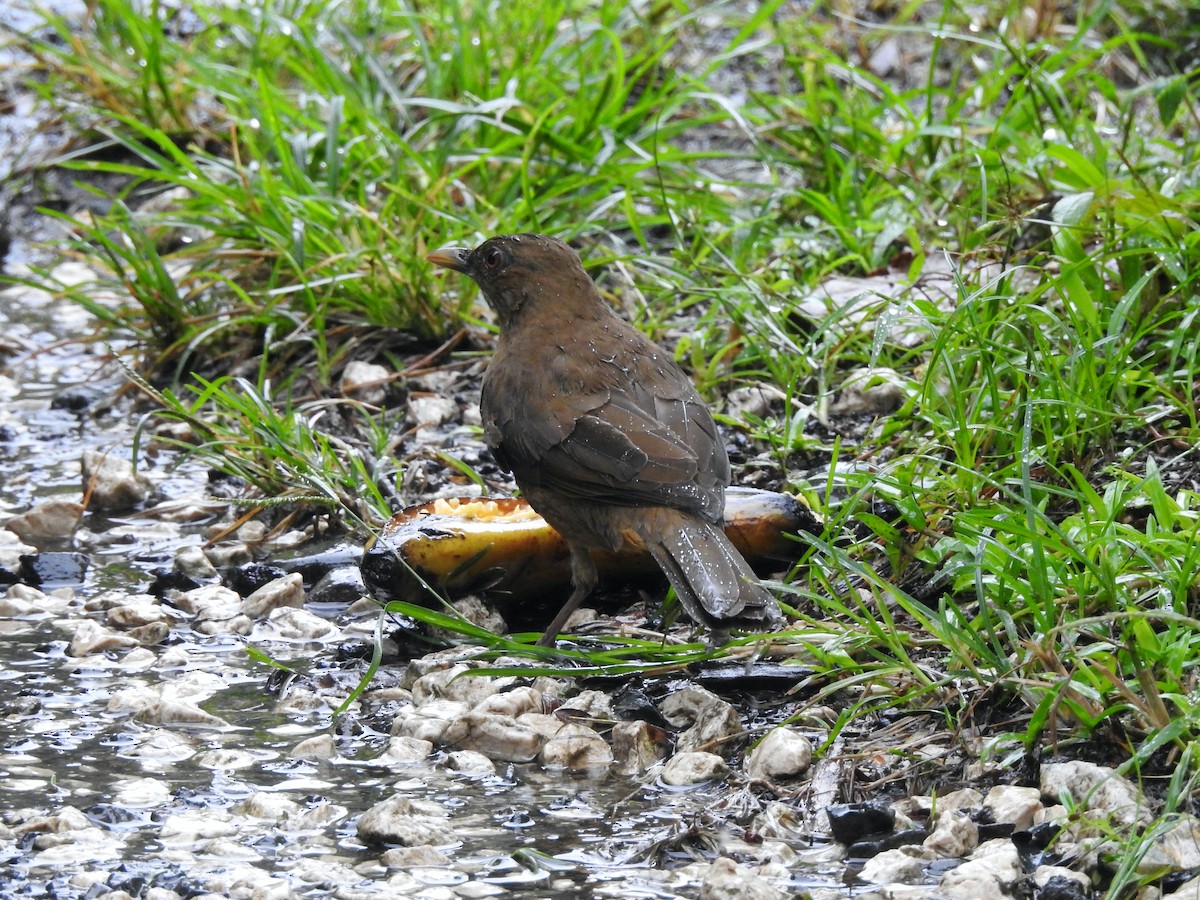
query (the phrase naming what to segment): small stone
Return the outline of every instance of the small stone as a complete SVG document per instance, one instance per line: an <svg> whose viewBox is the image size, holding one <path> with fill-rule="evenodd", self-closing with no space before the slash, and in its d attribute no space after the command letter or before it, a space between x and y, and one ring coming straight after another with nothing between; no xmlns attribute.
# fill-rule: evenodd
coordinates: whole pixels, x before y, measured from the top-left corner
<svg viewBox="0 0 1200 900"><path fill-rule="evenodd" d="M732 705L706 689L695 685L689 685L681 690L671 694L660 705L661 714L675 726L690 726L677 737L677 750L681 752L718 750L723 753L731 753L740 746L744 733L739 715Z"/></svg>
<svg viewBox="0 0 1200 900"><path fill-rule="evenodd" d="M326 760L336 758L338 754L333 737L327 734L323 734L308 738L298 743L291 751L290 757L295 759Z"/></svg>
<svg viewBox="0 0 1200 900"><path fill-rule="evenodd" d="M571 713L571 718L578 720L583 719L597 720L606 722L613 720L615 716L611 696L607 692L596 690L583 690L578 694L568 699L561 704L556 712L561 716Z"/></svg>
<svg viewBox="0 0 1200 900"><path fill-rule="evenodd" d="M291 573L267 583L245 598L241 605L240 613L252 619L261 618L271 611L286 607L299 608L304 605L305 596L302 576L298 573Z"/></svg>
<svg viewBox="0 0 1200 900"><path fill-rule="evenodd" d="M198 581L202 581L216 578L219 573L199 546L193 545L184 547L177 551L173 564L174 570Z"/></svg>
<svg viewBox="0 0 1200 900"><path fill-rule="evenodd" d="M607 742L596 732L582 724L565 724L557 734L542 747L539 758L543 765L550 768L561 768L570 771L585 771L607 769L612 765L614 758L613 753Z"/></svg>
<svg viewBox="0 0 1200 900"><path fill-rule="evenodd" d="M358 360L351 360L345 366L338 386L343 395L377 406L384 402L387 388L395 378L395 372L381 365L373 364Z"/></svg>
<svg viewBox="0 0 1200 900"><path fill-rule="evenodd" d="M445 761L445 767L449 770L474 775L494 775L496 771L495 765L489 758L478 752L469 750L450 751Z"/></svg>
<svg viewBox="0 0 1200 900"><path fill-rule="evenodd" d="M443 736L447 743L461 749L476 750L493 760L513 762L529 762L537 757L546 740L537 730L508 717L472 712L452 723Z"/></svg>
<svg viewBox="0 0 1200 900"><path fill-rule="evenodd" d="M979 838L978 826L972 819L968 811L961 809L950 809L939 815L933 832L924 840L923 847L941 858L961 858L973 851L978 844Z"/></svg>
<svg viewBox="0 0 1200 900"><path fill-rule="evenodd" d="M1011 900L1006 887L1022 876L1022 870L1017 850L1011 841L1006 839L999 839L979 845L968 861L944 874L939 882L939 889L945 896L954 900Z"/></svg>
<svg viewBox="0 0 1200 900"><path fill-rule="evenodd" d="M1049 763L1042 766L1040 788L1043 795L1056 799L1066 795L1079 804L1084 804L1090 814L1108 816L1114 822L1121 825L1147 824L1152 818L1146 800L1134 784L1111 768L1080 760L1058 763Z"/></svg>
<svg viewBox="0 0 1200 900"><path fill-rule="evenodd" d="M357 825L357 835L365 844L373 846L395 844L412 847L422 845L444 846L454 843L457 839L450 827L448 818L443 815L434 815L431 808L438 809L432 804L418 804L399 793L369 808L359 819Z"/></svg>
<svg viewBox="0 0 1200 900"><path fill-rule="evenodd" d="M829 414L842 416L865 415L884 415L894 412L902 406L906 398L904 387L905 379L893 369L880 367L875 369L867 368L856 369L849 373L843 382L836 399L829 406Z"/></svg>
<svg viewBox="0 0 1200 900"><path fill-rule="evenodd" d="M434 751L434 744L427 740L404 736L391 736L384 754L390 759L401 762L416 762L426 760Z"/></svg>
<svg viewBox="0 0 1200 900"><path fill-rule="evenodd" d="M152 646L160 644L168 638L170 630L166 622L152 622L129 629L126 634L143 646Z"/></svg>
<svg viewBox="0 0 1200 900"><path fill-rule="evenodd" d="M199 621L231 619L241 613L242 599L236 592L217 584L212 584L182 592L169 590L163 598L184 612L193 616Z"/></svg>
<svg viewBox="0 0 1200 900"><path fill-rule="evenodd" d="M403 868L426 867L448 868L454 864L452 859L429 845L422 845L413 847L398 847L389 849L380 855L380 862L384 865L391 868Z"/></svg>
<svg viewBox="0 0 1200 900"><path fill-rule="evenodd" d="M638 775L664 758L666 754L667 736L663 730L642 720L616 722L611 731L612 748L617 772L623 775Z"/></svg>
<svg viewBox="0 0 1200 900"><path fill-rule="evenodd" d="M105 618L107 624L122 628L131 628L153 624L168 624L171 620L171 616L162 606L158 599L149 595L134 595L127 597L128 602L109 608Z"/></svg>
<svg viewBox="0 0 1200 900"><path fill-rule="evenodd" d="M699 900L783 900L789 895L776 888L769 882L745 868L740 866L733 860L727 857L721 857L714 861L706 872L699 891Z"/></svg>
<svg viewBox="0 0 1200 900"><path fill-rule="evenodd" d="M894 883L909 884L919 884L924 880L926 867L931 860L918 847L907 846L884 851L869 859L864 865L859 874L864 881L885 885Z"/></svg>
<svg viewBox="0 0 1200 900"><path fill-rule="evenodd" d="M433 699L444 699L464 702L474 707L487 698L516 684L516 679L511 677L497 678L471 676L471 667L460 664L421 675L412 685L413 702L420 707Z"/></svg>
<svg viewBox="0 0 1200 900"><path fill-rule="evenodd" d="M83 491L91 508L112 511L127 510L143 502L149 493L149 485L145 478L135 474L132 465L128 460L91 450L85 450L82 456L82 469Z"/></svg>
<svg viewBox="0 0 1200 900"><path fill-rule="evenodd" d="M527 713L534 712L541 713L545 708L545 701L541 692L530 686L520 686L483 698L473 709L478 713L500 715L515 719Z"/></svg>
<svg viewBox="0 0 1200 900"><path fill-rule="evenodd" d="M1181 870L1200 868L1200 821L1192 816L1184 816L1170 828L1157 836L1138 861L1137 872L1145 874L1151 874L1170 869Z"/></svg>
<svg viewBox="0 0 1200 900"><path fill-rule="evenodd" d="M281 822L300 813L301 807L297 802L277 793L259 791L254 793L239 805L236 811L245 816Z"/></svg>
<svg viewBox="0 0 1200 900"><path fill-rule="evenodd" d="M248 545L240 541L223 541L209 547L204 551L211 564L218 569L240 566L249 563L253 560L253 555Z"/></svg>
<svg viewBox="0 0 1200 900"><path fill-rule="evenodd" d="M675 755L665 764L660 778L664 784L672 786L688 786L700 784L725 776L730 771L723 757L712 753L696 751L685 751Z"/></svg>
<svg viewBox="0 0 1200 900"><path fill-rule="evenodd" d="M126 649L138 646L139 642L136 638L115 632L90 619L81 619L78 623L67 652L70 656L81 657L108 650Z"/></svg>
<svg viewBox="0 0 1200 900"><path fill-rule="evenodd" d="M457 402L449 397L437 395L412 395L408 402L409 415L418 428L431 427L442 425L456 418L459 413L459 406Z"/></svg>
<svg viewBox="0 0 1200 900"><path fill-rule="evenodd" d="M38 551L33 545L24 543L14 532L4 529L0 529L0 570L10 573L15 577L21 567L21 557L35 555Z"/></svg>
<svg viewBox="0 0 1200 900"><path fill-rule="evenodd" d="M1034 823L1034 818L1037 812L1042 809L1041 792L1038 788L1007 785L998 785L989 790L983 802L983 807L991 811L993 822L1012 824L1015 830L1021 831L1029 829Z"/></svg>
<svg viewBox="0 0 1200 900"><path fill-rule="evenodd" d="M338 633L336 627L328 621L307 610L290 607L283 607L272 610L263 624L262 630L268 639L291 641L312 641L336 637Z"/></svg>
<svg viewBox="0 0 1200 900"><path fill-rule="evenodd" d="M83 514L85 508L80 502L63 499L52 499L36 505L26 512L10 519L4 524L4 528L18 536L22 541L26 541L39 547L47 543L67 538L74 532Z"/></svg>
<svg viewBox="0 0 1200 900"><path fill-rule="evenodd" d="M980 792L972 788L965 788L942 795L938 795L932 806L939 815L945 810L958 809L974 809L982 807L984 798Z"/></svg>
<svg viewBox="0 0 1200 900"><path fill-rule="evenodd" d="M74 594L66 589L57 590L48 594L34 587L23 584L12 584L0 600L0 616L11 618L31 616L43 616L47 614L65 614L69 607L69 597Z"/></svg>
<svg viewBox="0 0 1200 900"><path fill-rule="evenodd" d="M468 708L465 703L446 700L437 700L425 704L420 707L411 706L403 708L398 712L391 729L393 735L416 738L438 744L443 743L447 731L458 723L460 719L466 715Z"/></svg>
<svg viewBox="0 0 1200 900"><path fill-rule="evenodd" d="M808 769L812 759L812 745L806 737L787 727L778 727L769 732L747 755L744 766L746 772L751 778L767 780L795 777Z"/></svg>

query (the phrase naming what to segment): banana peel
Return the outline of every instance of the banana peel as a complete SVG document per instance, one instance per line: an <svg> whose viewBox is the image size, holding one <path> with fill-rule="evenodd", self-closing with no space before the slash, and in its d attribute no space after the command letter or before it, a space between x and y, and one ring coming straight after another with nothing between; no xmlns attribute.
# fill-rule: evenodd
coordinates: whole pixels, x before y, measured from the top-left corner
<svg viewBox="0 0 1200 900"><path fill-rule="evenodd" d="M511 602L541 598L548 592L568 592L570 584L569 554L565 541L522 498L470 499L436 500L408 508L396 515L367 549L361 562L364 581L378 599L423 602L431 589L447 599L485 590L507 594ZM778 565L796 559L803 546L790 536L801 531L820 534L824 523L805 505L792 495L744 488L727 489L724 530L752 566ZM630 542L616 552L596 551L594 555L602 582L632 581L655 575L660 571L644 547Z"/></svg>

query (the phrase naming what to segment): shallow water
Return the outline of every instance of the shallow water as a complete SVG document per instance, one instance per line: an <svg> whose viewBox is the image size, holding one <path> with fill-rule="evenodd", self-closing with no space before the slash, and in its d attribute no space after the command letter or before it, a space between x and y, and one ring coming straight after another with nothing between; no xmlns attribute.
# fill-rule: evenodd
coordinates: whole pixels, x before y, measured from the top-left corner
<svg viewBox="0 0 1200 900"><path fill-rule="evenodd" d="M104 619L97 598L144 593L182 547L202 544L213 519L177 524L143 513L112 517L88 512L72 539L41 548L86 561L86 569L40 585L45 594L30 611L0 619L0 849L0 898L93 896L117 889L138 897L157 887L185 897L207 892L244 897L309 896L529 897L560 896L692 897L718 839L726 851L741 840L728 823L748 820L757 801L722 784L681 790L602 773L587 775L502 763L494 775L472 775L448 770L444 751L410 763L384 757L391 717L400 702L389 692L404 664L386 665L358 705L336 721L332 710L355 684L365 662L338 660L339 647L370 641L377 614L331 602L314 609L337 627L320 640L289 641L260 621L249 636L198 634L180 614L162 643L71 656L70 640L82 621ZM134 424L127 399L114 399L125 379L102 345L61 341L91 328L79 310L27 292L9 293L0 307L0 330L10 343L0 415L0 509L8 516L52 496L81 497L80 455L90 447L128 458ZM444 813L455 840L438 857L388 867L356 836L356 820L369 807L398 792ZM204 494L207 472L161 453L139 462L154 484L154 500ZM191 699L228 725L165 723L135 710L139 691ZM333 734L338 755L330 761L292 758L297 743L319 734ZM293 670L285 675L249 657L247 644Z"/></svg>

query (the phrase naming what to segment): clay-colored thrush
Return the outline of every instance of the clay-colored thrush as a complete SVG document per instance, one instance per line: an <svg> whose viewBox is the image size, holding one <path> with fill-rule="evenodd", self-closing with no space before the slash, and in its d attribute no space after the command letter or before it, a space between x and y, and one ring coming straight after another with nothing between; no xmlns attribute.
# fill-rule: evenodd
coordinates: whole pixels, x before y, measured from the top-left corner
<svg viewBox="0 0 1200 900"><path fill-rule="evenodd" d="M572 248L556 238L532 234L495 236L474 249L445 247L429 255L431 262L469 275L479 286L499 320L500 336L482 384L481 411L486 440L500 465L509 470L534 509L567 539L574 591L538 643L551 645L572 611L594 590L598 576L589 548L617 549L629 536L645 545L666 575L689 616L722 637L732 625L771 629L784 622L778 604L721 530L725 489L730 479L729 461L709 409L685 374L663 350L618 316L603 299Z"/></svg>

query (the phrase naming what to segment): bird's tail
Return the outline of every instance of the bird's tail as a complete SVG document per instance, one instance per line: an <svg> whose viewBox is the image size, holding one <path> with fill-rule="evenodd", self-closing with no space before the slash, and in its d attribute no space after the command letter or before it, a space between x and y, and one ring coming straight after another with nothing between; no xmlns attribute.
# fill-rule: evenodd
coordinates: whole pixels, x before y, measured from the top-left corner
<svg viewBox="0 0 1200 900"><path fill-rule="evenodd" d="M785 621L778 604L719 526L674 509L656 509L651 516L643 509L633 527L673 586L682 606L693 620L717 632L724 632L734 624L758 630L771 630L781 627Z"/></svg>

